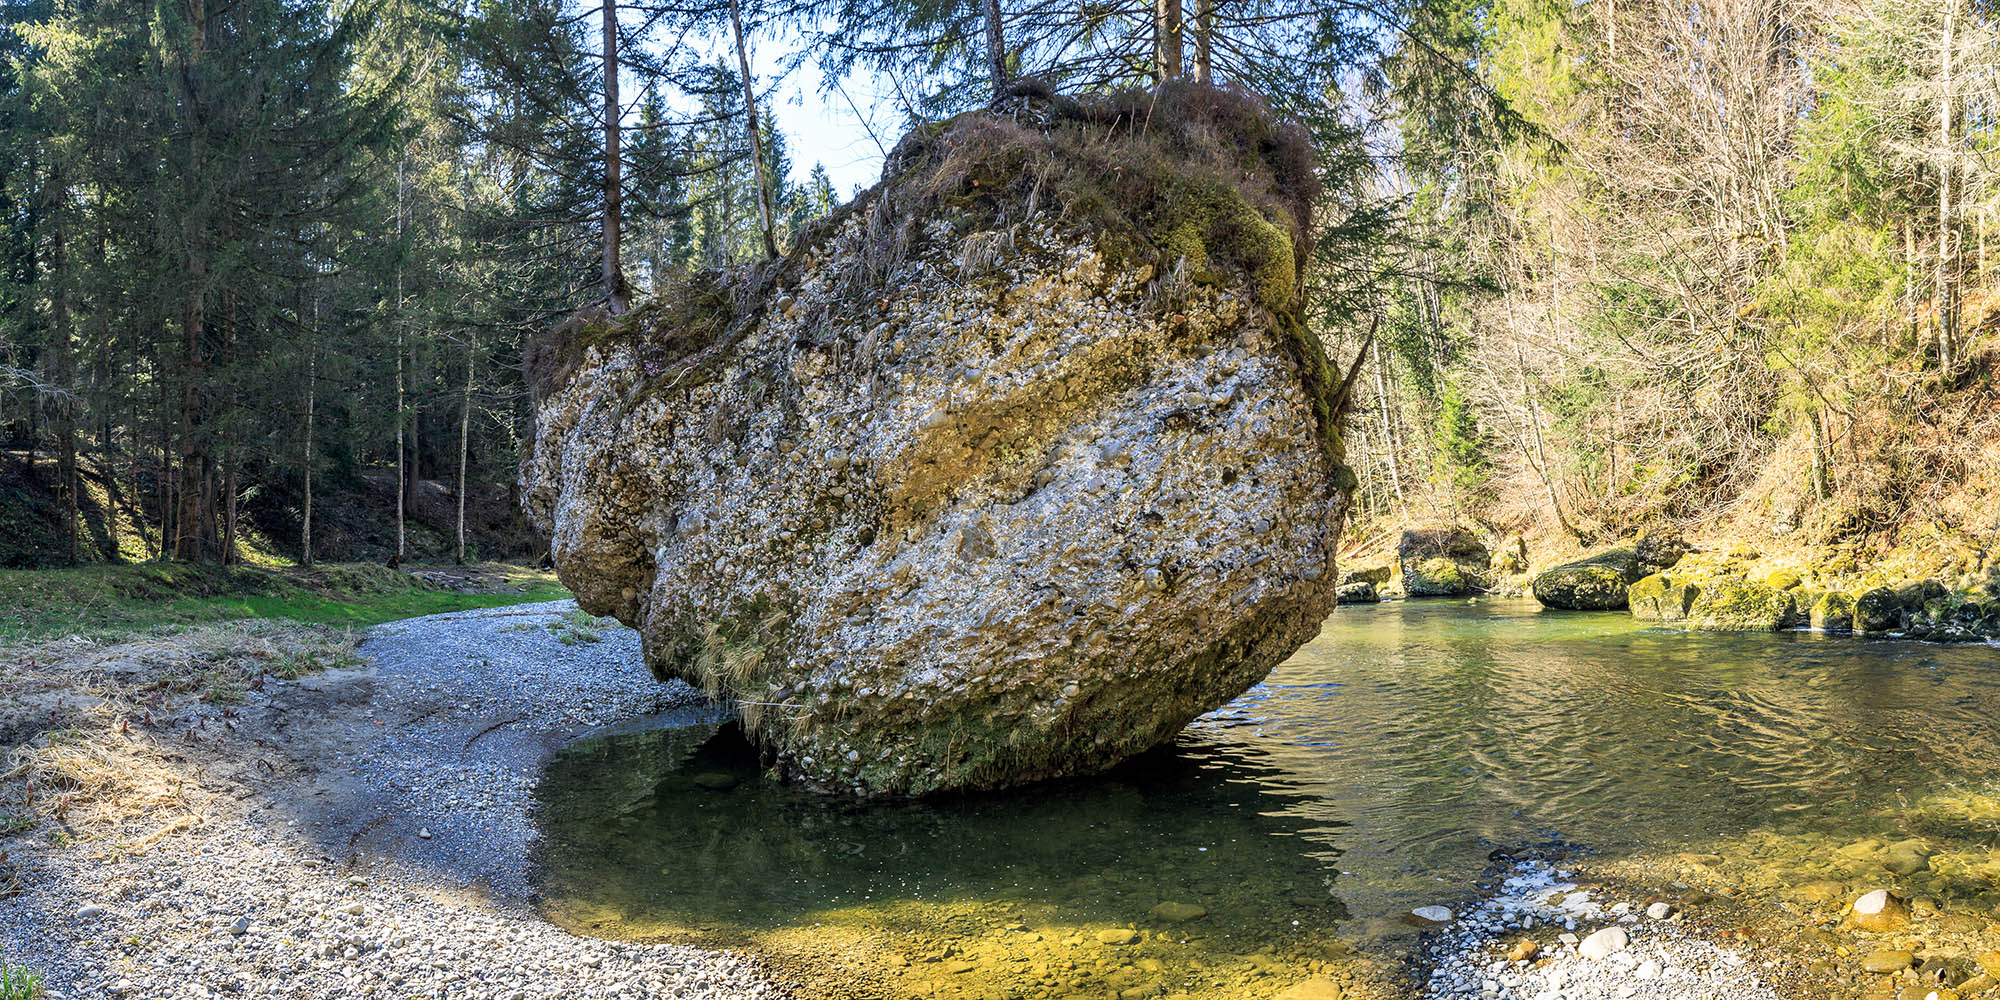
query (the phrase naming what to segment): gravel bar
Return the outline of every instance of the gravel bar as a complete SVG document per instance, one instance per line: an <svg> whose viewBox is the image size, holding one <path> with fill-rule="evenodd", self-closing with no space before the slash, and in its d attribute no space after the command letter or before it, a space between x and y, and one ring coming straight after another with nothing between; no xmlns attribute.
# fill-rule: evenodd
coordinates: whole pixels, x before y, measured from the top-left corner
<svg viewBox="0 0 2000 1000"><path fill-rule="evenodd" d="M365 664L268 684L236 707L189 705L173 725L186 727L188 779L213 791L193 824L160 837L58 844L38 835L4 840L24 890L0 902L0 952L46 975L49 998L200 998L549 1000L587 998L783 998L753 956L677 945L626 943L576 937L539 919L529 904L532 790L547 755L591 729L646 718L663 724L712 717L714 710L686 685L658 683L642 668L634 632L576 616L574 602L563 601L417 618L374 628L359 649Z"/></svg>

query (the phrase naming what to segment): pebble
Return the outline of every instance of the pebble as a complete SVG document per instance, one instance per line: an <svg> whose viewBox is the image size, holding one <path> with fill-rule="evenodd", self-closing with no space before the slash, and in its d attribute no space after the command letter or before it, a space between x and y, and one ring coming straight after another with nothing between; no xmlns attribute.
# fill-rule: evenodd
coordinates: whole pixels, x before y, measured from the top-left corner
<svg viewBox="0 0 2000 1000"><path fill-rule="evenodd" d="M81 906L76 912L77 918L83 920L97 919L105 916L106 910L104 906L95 904Z"/></svg>
<svg viewBox="0 0 2000 1000"><path fill-rule="evenodd" d="M1645 911L1648 918L1655 920L1664 920L1670 917L1674 911L1672 906L1664 901L1651 903Z"/></svg>
<svg viewBox="0 0 2000 1000"><path fill-rule="evenodd" d="M1623 927L1611 926L1597 931L1584 938L1578 947L1579 954L1588 959L1604 959L1615 953L1624 951L1629 945L1630 939L1628 932Z"/></svg>
<svg viewBox="0 0 2000 1000"><path fill-rule="evenodd" d="M1911 952L1900 950L1883 950L1870 953L1864 957L1862 964L1864 971L1876 974L1888 974L1900 972L1913 966L1914 957Z"/></svg>

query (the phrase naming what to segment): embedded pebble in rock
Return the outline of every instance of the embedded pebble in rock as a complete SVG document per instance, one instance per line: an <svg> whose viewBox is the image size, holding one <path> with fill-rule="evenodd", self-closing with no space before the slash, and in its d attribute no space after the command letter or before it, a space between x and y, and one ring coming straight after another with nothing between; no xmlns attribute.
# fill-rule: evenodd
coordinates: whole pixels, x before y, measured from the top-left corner
<svg viewBox="0 0 2000 1000"><path fill-rule="evenodd" d="M1615 924L1581 935L1566 931L1530 950L1521 936L1537 927L1588 927L1619 919L1636 920L1633 904L1620 901L1605 905L1545 861L1518 862L1494 893L1431 941L1423 958L1428 970L1421 996L1429 1000L1769 1000L1780 997L1760 976L1757 965L1742 954L1696 937L1678 921L1657 920L1626 926ZM1599 958L1587 958L1583 949L1592 941L1591 951L1601 953Z"/></svg>
<svg viewBox="0 0 2000 1000"><path fill-rule="evenodd" d="M682 945L582 939L543 921L528 904L526 879L533 783L543 756L584 730L669 710L694 711L698 694L631 669L639 656L636 635L608 629L600 642L563 645L553 633L577 608L566 601L407 620L373 629L358 653L371 663L268 684L232 708L236 732L260 734L242 744L267 764L220 756L191 777L221 784L214 771L242 762L197 824L159 840L144 852L96 852L22 836L6 844L25 891L0 898L0 955L28 958L47 979L46 1000L222 1000L601 1000L673 997L679 1000L777 1000L785 995L751 956ZM159 817L142 817L141 833L159 828Z"/></svg>

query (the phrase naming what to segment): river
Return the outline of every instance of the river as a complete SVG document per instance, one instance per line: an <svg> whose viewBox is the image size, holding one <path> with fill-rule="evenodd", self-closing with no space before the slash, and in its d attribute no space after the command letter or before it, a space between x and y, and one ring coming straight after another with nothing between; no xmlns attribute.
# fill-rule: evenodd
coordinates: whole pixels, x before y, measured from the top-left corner
<svg viewBox="0 0 2000 1000"><path fill-rule="evenodd" d="M697 714L678 725L592 740L558 758L542 781L540 883L549 916L580 933L745 946L774 956L811 995L997 997L1126 995L1259 996L1303 975L1392 979L1418 948L1411 907L1467 904L1499 855L1531 848L1567 853L1594 865L1728 857L1718 871L1756 893L1827 881L1857 892L1878 874L1871 848L1919 836L1939 863L1885 883L1966 912L1994 912L2000 868L2000 652L1989 646L1947 646L1813 635L1688 633L1645 627L1620 614L1557 613L1520 601L1419 601L1341 608L1313 641L1235 702L1191 725L1178 742L1102 776L997 794L892 804L814 798L761 782L755 757L722 721ZM1827 859L1845 846L1856 858L1845 868Z"/></svg>

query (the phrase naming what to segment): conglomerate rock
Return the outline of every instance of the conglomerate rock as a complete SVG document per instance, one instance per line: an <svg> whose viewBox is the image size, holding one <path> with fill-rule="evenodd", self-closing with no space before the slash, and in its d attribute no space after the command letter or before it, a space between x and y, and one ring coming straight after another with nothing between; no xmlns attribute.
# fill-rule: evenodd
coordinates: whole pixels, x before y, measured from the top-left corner
<svg viewBox="0 0 2000 1000"><path fill-rule="evenodd" d="M1078 110L972 115L911 135L889 160L884 183L805 238L788 258L742 275L698 280L672 300L613 321L585 315L530 354L538 420L522 483L529 516L550 534L557 571L585 609L635 626L655 674L686 679L739 706L745 730L780 775L823 790L890 795L997 786L1099 769L1170 738L1191 719L1234 698L1315 634L1335 602L1334 548L1354 478L1341 459L1334 371L1299 319L1296 264L1304 227L1261 197L1285 181L1271 126L1235 104L1107 134L1145 143L1116 164L1089 159L1107 144L1104 120L1087 121L1097 146L1065 138ZM1122 216L1083 194L1140 175L1158 189L1115 199ZM1199 129L1235 131L1210 159L1200 160ZM1242 149L1265 151L1256 172L1241 171Z"/></svg>

